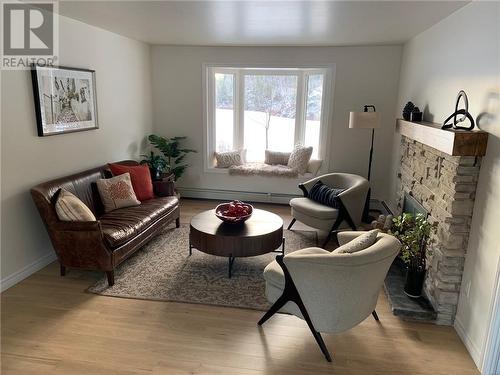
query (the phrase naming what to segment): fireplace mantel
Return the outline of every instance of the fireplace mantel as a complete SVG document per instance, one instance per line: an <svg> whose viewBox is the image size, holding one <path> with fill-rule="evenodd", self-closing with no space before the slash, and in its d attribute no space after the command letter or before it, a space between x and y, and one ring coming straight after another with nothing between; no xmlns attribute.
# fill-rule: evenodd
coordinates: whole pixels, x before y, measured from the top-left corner
<svg viewBox="0 0 500 375"><path fill-rule="evenodd" d="M401 119L397 119L396 126L396 130L402 135L443 152L453 156L484 156L486 152L488 133L480 130L469 131L448 129L442 129L440 124L425 122L412 122Z"/></svg>

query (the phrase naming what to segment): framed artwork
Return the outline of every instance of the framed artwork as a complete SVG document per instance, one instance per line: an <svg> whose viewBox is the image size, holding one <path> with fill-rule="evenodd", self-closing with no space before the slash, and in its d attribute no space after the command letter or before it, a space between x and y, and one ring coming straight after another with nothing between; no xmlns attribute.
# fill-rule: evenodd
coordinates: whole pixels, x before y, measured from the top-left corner
<svg viewBox="0 0 500 375"><path fill-rule="evenodd" d="M96 92L95 83L95 71L91 70L65 67L41 67L34 65L31 71L38 133L39 137L81 131L98 129Z"/></svg>

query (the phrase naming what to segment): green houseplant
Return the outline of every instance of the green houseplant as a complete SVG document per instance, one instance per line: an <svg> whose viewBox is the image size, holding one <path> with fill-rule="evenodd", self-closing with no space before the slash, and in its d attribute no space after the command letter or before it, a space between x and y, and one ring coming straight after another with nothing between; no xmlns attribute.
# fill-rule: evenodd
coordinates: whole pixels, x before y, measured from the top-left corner
<svg viewBox="0 0 500 375"><path fill-rule="evenodd" d="M429 251L428 247L433 241L431 235L435 230L435 225L429 223L424 215L420 213L415 216L408 213L405 213L393 219L393 225L391 231L394 236L399 239L402 244L401 252L400 256L407 266L407 270L404 291L409 297L417 298L421 296L426 270L426 255Z"/></svg>
<svg viewBox="0 0 500 375"><path fill-rule="evenodd" d="M168 174L173 174L175 182L181 177L188 165L183 163L184 159L188 153L197 152L196 150L184 148L181 148L180 142L187 137L177 137L167 138L159 136L153 134L148 137L149 142L163 154L166 162L164 169Z"/></svg>
<svg viewBox="0 0 500 375"><path fill-rule="evenodd" d="M153 180L161 180L161 174L167 165L165 158L160 155L156 155L152 150L149 155L141 155L144 159L139 163L148 165Z"/></svg>

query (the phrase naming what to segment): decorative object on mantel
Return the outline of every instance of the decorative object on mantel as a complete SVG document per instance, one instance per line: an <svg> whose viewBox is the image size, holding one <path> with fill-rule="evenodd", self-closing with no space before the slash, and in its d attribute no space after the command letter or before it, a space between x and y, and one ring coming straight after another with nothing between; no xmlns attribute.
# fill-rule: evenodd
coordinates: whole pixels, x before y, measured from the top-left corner
<svg viewBox="0 0 500 375"><path fill-rule="evenodd" d="M423 117L423 113L420 111L419 107L414 107L411 113L410 117L412 122L421 122Z"/></svg>
<svg viewBox="0 0 500 375"><path fill-rule="evenodd" d="M429 223L425 215L419 212L416 216L408 213L405 213L393 219L393 224L391 232L402 244L401 253L401 257L407 266L407 270L404 291L409 297L416 298L421 297L426 269L426 254L428 252L428 247L433 241L431 235L436 229L436 224Z"/></svg>
<svg viewBox="0 0 500 375"><path fill-rule="evenodd" d="M451 129L442 129L441 124L426 122L414 123L401 119L397 119L396 130L402 135L452 156L484 156L486 152L488 137L488 133L481 130L466 131Z"/></svg>
<svg viewBox="0 0 500 375"><path fill-rule="evenodd" d="M370 129L372 130L371 139L371 146L369 156L368 174L367 177L368 181L370 181L371 173L371 169L373 156L374 134L374 129L380 128L380 117L374 105L364 105L364 112L350 112L349 124L349 128L359 128ZM373 219L369 213L370 209L369 206L371 194L371 187L368 191L363 214L363 222L367 223L371 223ZM373 111L368 111L369 108L373 109Z"/></svg>
<svg viewBox="0 0 500 375"><path fill-rule="evenodd" d="M457 96L455 107L455 111L443 122L442 129L449 129L451 128L470 131L475 128L475 124L474 120L472 116L468 111L468 99L466 94L462 89ZM469 126L458 125L466 120L469 120L470 123ZM461 99L463 99L465 108L459 109L458 110ZM453 124L448 122L453 118ZM463 117L457 118L460 114Z"/></svg>
<svg viewBox="0 0 500 375"><path fill-rule="evenodd" d="M38 133L39 137L81 131L98 129L96 93L95 88L95 70L64 67L42 67L32 64L31 73Z"/></svg>
<svg viewBox="0 0 500 375"><path fill-rule="evenodd" d="M411 117L411 114L415 106L410 100L405 106L402 114L404 119L408 121L410 121Z"/></svg>
<svg viewBox="0 0 500 375"><path fill-rule="evenodd" d="M180 142L188 137L177 137L167 138L155 135L150 135L148 138L149 142L161 152L166 159L166 163L165 170L167 174L174 174L174 181L177 181L181 177L188 165L182 163L187 154L198 151L191 149L180 148Z"/></svg>

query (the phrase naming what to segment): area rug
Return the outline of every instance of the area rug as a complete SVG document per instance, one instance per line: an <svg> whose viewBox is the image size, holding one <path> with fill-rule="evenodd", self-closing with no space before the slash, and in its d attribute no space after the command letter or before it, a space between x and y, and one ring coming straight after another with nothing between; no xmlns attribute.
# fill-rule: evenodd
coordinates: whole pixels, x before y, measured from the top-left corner
<svg viewBox="0 0 500 375"><path fill-rule="evenodd" d="M277 254L271 253L255 257L237 258L233 265L233 274L230 280L227 274L228 258L212 256L193 249L193 254L189 256L188 246L189 226L183 225L177 229L167 229L155 238L116 269L114 287L108 287L106 278L103 277L86 291L106 296L152 300L205 304L262 310L267 310L270 306L265 297L265 282L262 274L265 266L271 262ZM286 254L302 248L316 246L317 236L315 231L290 231L284 230L286 242Z"/></svg>

